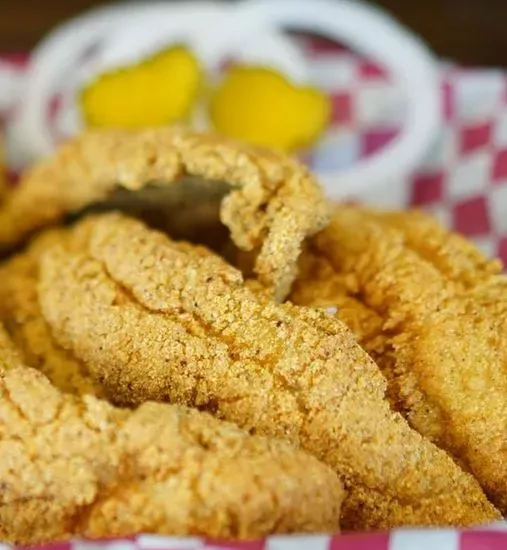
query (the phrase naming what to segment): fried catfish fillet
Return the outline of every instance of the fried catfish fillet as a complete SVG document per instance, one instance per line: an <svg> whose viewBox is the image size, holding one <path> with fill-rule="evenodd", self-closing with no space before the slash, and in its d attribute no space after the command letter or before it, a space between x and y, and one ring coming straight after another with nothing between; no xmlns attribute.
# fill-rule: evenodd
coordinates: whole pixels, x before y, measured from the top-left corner
<svg viewBox="0 0 507 550"><path fill-rule="evenodd" d="M141 222L118 215L109 215L96 220L87 253L71 253L60 247L46 252L41 259L39 294L42 311L58 342L82 360L93 374L121 404L136 405L150 399L199 407L257 434L285 438L315 455L339 473L349 491L343 507L342 526L348 529L378 529L406 525L466 525L484 523L499 517L474 478L460 469L447 454L410 428L398 413L392 412L384 395L386 382L372 359L359 347L344 324L321 311L289 305L276 305L244 284L241 273L207 250L169 240L165 235L146 228Z"/></svg>
<svg viewBox="0 0 507 550"><path fill-rule="evenodd" d="M45 250L57 243L71 250L80 250L87 241L87 222L83 222L75 229L60 228L45 231L35 238L25 251L0 264L0 320L21 353L25 364L40 371L61 391L78 395L92 394L98 397L104 395L101 386L93 380L84 363L58 345L52 335L51 330L44 318L40 309L37 293L38 273L38 260Z"/></svg>
<svg viewBox="0 0 507 550"><path fill-rule="evenodd" d="M13 543L32 544L78 536L97 538L144 532L246 539L276 533L337 531L343 488L333 471L306 453L294 449L284 442L249 435L235 427L198 411L167 404L146 403L134 411L118 409L92 396L77 397L60 393L41 373L24 366L4 331L0 330L0 539Z"/></svg>
<svg viewBox="0 0 507 550"><path fill-rule="evenodd" d="M255 255L254 270L261 283L272 291L277 300L285 297L296 274L297 261L303 239L321 229L329 220L329 208L320 188L306 168L288 156L247 146L209 134L198 134L185 129L162 128L137 132L102 130L88 133L62 146L54 156L38 164L25 175L17 189L7 199L0 209L0 250L11 247L39 228L58 222L68 215L92 205L111 203L158 219L158 223L172 231L180 231L194 219L216 216L229 229L233 243L241 250L251 251ZM208 230L197 221L198 239L206 235Z"/></svg>
<svg viewBox="0 0 507 550"><path fill-rule="evenodd" d="M291 300L297 304L339 307L339 315L355 332L359 341L378 363L388 380L388 395L394 407L401 412L415 429L452 454L464 467L475 475L492 501L507 515L507 283L498 261L489 261L470 243L460 236L446 232L437 223L421 213L376 212L361 207L338 207L331 225L312 240L301 261L302 272L293 289Z"/></svg>

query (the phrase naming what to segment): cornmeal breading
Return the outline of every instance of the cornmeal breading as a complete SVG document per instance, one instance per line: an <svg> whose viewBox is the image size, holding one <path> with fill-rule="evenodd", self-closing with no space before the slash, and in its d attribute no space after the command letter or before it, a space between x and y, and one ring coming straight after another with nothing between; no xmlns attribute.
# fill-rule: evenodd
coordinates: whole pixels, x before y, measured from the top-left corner
<svg viewBox="0 0 507 550"><path fill-rule="evenodd" d="M62 391L78 395L92 394L98 397L103 395L102 388L94 382L83 362L74 357L72 353L61 348L53 338L50 328L41 313L37 294L38 272L38 261L44 251L56 243L66 246L68 250L79 250L86 244L87 224L86 221L73 230L63 228L46 231L33 240L28 249L0 265L0 322L4 324L11 338L22 353L25 364L38 370L48 377L52 384Z"/></svg>
<svg viewBox="0 0 507 550"><path fill-rule="evenodd" d="M42 374L24 366L4 331L0 330L0 523L0 540L11 543L32 544L74 537L110 537L142 532L248 539L276 533L337 531L343 488L333 472L314 458L282 442L249 435L204 413L172 405L145 403L135 411L117 409L93 396L77 397L60 393Z"/></svg>
<svg viewBox="0 0 507 550"><path fill-rule="evenodd" d="M499 517L473 477L463 472L448 456L411 429L399 414L392 412L384 395L386 383L378 368L341 322L318 310L274 304L245 285L239 272L213 253L170 241L165 235L146 228L142 223L117 214L96 218L88 252L70 253L59 246L45 253L41 260L39 295L42 311L59 343L85 362L91 373L123 404L137 404L152 399L199 407L251 431L273 437L283 437L309 451L332 467L344 481L349 494L343 506L343 528L381 529L404 525L468 525L482 523Z"/></svg>
<svg viewBox="0 0 507 550"><path fill-rule="evenodd" d="M473 245L461 237L448 233L421 213L383 213L356 207L338 207L331 225L313 239L301 263L302 273L293 290L291 300L298 304L323 306L337 305L340 310L338 314L355 332L360 342L377 362L388 379L388 395L392 403L419 432L450 452L464 467L475 475L492 501L507 515L507 345L505 339L507 323L506 277L499 275L500 263L487 260Z"/></svg>
<svg viewBox="0 0 507 550"><path fill-rule="evenodd" d="M295 277L297 260L303 239L323 228L329 219L329 210L321 190L306 168L288 156L243 145L220 137L173 128L161 128L136 132L104 130L88 133L62 146L55 156L37 165L26 174L21 183L0 209L0 249L12 246L37 229L58 222L68 214L94 203L105 201L121 189L137 192L151 184L159 188L172 186L183 177L199 177L211 182L225 182L230 187L220 206L220 219L227 227L236 246L241 249L256 252L254 270L262 284L271 289L276 299L284 299Z"/></svg>

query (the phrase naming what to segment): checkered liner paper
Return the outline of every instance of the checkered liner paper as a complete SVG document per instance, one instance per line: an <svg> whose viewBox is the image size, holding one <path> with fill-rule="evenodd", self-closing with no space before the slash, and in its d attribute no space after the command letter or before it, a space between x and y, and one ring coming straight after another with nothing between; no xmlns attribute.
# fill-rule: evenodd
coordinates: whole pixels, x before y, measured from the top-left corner
<svg viewBox="0 0 507 550"><path fill-rule="evenodd" d="M406 181L391 184L409 186L409 206L426 209L435 215L442 223L474 240L486 254L500 256L507 265L507 74L499 70L463 69L451 64L441 64L441 86L444 126L416 172ZM361 159L377 152L397 135L403 120L403 98L382 68L344 48L320 39L302 39L302 44L311 60L310 68L315 82L328 92L332 102L332 125L320 144L308 157L309 165L321 172L344 169ZM272 537L262 541L235 543L189 538L180 539L145 535L118 540L86 542L74 541L48 545L43 550L364 550L507 550L507 522L498 525L468 531L446 530L399 530L388 533ZM24 56L14 58L5 56L5 60L21 67L28 61Z"/></svg>
<svg viewBox="0 0 507 550"><path fill-rule="evenodd" d="M487 530L480 530L460 532L449 530L431 531L399 530L388 533L343 535L331 536L274 536L264 540L234 543L193 538L178 538L144 535L117 540L93 541L73 541L38 547L37 550L503 550L507 549L507 527L498 526L498 528L492 527ZM0 550L12 550L7 546L0 545Z"/></svg>

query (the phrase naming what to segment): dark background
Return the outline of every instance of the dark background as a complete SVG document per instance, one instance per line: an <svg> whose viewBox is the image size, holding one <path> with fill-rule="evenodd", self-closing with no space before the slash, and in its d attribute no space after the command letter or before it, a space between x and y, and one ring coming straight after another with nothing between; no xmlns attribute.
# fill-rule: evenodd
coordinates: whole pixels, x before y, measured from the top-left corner
<svg viewBox="0 0 507 550"><path fill-rule="evenodd" d="M380 0L376 3L388 9L404 23L421 35L439 55L470 65L507 66L507 0ZM28 50L55 24L87 8L107 3L102 0L0 0L0 51L20 52Z"/></svg>

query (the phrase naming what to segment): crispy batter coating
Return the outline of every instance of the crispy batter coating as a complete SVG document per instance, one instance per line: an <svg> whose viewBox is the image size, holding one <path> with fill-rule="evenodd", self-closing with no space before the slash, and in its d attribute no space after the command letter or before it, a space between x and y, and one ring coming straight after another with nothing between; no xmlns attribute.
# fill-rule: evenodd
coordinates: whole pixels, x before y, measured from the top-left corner
<svg viewBox="0 0 507 550"><path fill-rule="evenodd" d="M378 363L389 381L388 394L392 403L419 432L450 452L475 475L493 502L507 515L507 344L505 338L507 326L506 277L497 274L501 266L495 261L489 261L470 243L461 237L447 233L434 221L419 213L382 213L354 207L338 207L333 223L315 238L301 263L302 275L294 287L291 298L297 304L326 306L335 305L341 308L339 315L355 332L360 342Z"/></svg>
<svg viewBox="0 0 507 550"><path fill-rule="evenodd" d="M329 220L329 209L320 188L306 168L293 159L284 155L243 145L213 135L201 134L178 128L161 128L138 132L116 131L97 131L88 133L61 147L55 156L37 165L25 175L20 185L0 209L0 249L10 246L40 227L57 222L69 213L111 197L120 188L137 191L154 182L160 187L172 185L182 177L195 176L214 182L225 182L231 186L221 203L220 218L230 231L233 242L242 250L258 250L254 271L265 286L272 289L277 300L285 297L296 274L297 261L303 239L321 229Z"/></svg>
<svg viewBox="0 0 507 550"><path fill-rule="evenodd" d="M367 210L368 214L378 221L402 232L408 247L416 249L417 253L432 264L447 278L458 284L464 289L471 289L486 281L496 277L502 270L501 262L497 260L490 260L483 255L472 242L460 235L448 232L435 220L423 212L415 211L383 211Z"/></svg>
<svg viewBox="0 0 507 550"><path fill-rule="evenodd" d="M0 320L8 331L9 335L22 353L24 363L42 372L61 391L78 395L91 394L100 397L104 393L100 385L94 382L84 363L58 345L51 334L51 330L41 313L37 294L38 262L43 251L57 243L71 250L79 250L85 245L87 233L87 223L81 223L75 230L61 229L49 230L38 236L30 245L27 250L0 265Z"/></svg>
<svg viewBox="0 0 507 550"><path fill-rule="evenodd" d="M101 537L145 532L205 536L217 538L252 538L276 533L336 531L344 488L332 470L308 455L282 442L249 435L235 427L198 411L165 404L145 403L135 411L118 409L92 396L77 397L62 394L40 373L24 366L5 333L0 331L0 521L0 540L28 544L59 540L73 536Z"/></svg>
<svg viewBox="0 0 507 550"><path fill-rule="evenodd" d="M465 525L487 522L499 516L473 477L465 473L442 451L413 431L399 414L392 412L384 395L386 383L377 366L357 344L345 325L323 312L289 305L276 305L244 285L240 273L211 252L170 241L165 235L147 229L142 223L119 215L110 215L97 219L90 241L89 253L74 254L57 247L42 257L39 293L42 310L60 344L84 361L90 370L123 404L137 404L149 399L164 400L205 409L250 431L274 437L283 437L311 452L335 469L344 481L349 494L343 506L342 525L348 529L390 528L401 525Z"/></svg>

